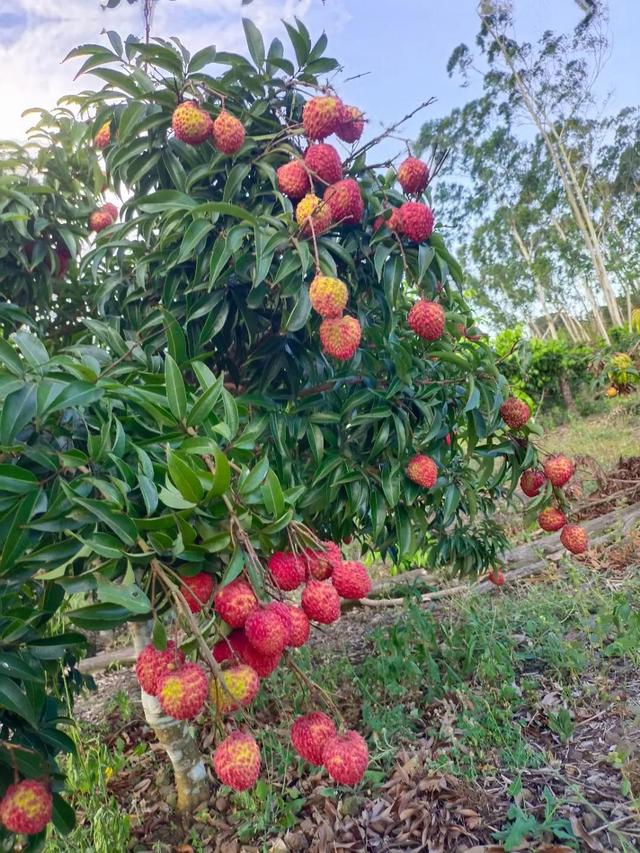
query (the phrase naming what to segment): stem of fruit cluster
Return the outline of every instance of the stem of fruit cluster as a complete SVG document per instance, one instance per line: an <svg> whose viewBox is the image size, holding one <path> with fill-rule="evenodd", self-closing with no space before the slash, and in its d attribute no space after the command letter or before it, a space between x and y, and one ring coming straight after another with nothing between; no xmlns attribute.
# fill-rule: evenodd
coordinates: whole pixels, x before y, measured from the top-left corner
<svg viewBox="0 0 640 853"><path fill-rule="evenodd" d="M290 668L302 683L312 692L316 693L322 700L326 706L340 722L343 727L345 724L344 717L327 691L314 681L302 670L298 666L292 659L291 655L287 653L287 663Z"/></svg>

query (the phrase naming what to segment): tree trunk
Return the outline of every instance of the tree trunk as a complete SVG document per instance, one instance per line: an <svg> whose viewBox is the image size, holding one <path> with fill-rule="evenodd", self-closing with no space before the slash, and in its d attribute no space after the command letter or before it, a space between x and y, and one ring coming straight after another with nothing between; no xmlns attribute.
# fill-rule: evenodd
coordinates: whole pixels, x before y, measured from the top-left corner
<svg viewBox="0 0 640 853"><path fill-rule="evenodd" d="M560 311L559 314L560 317L572 343L577 343L579 339L576 334L575 330L570 322L568 315L564 311Z"/></svg>
<svg viewBox="0 0 640 853"><path fill-rule="evenodd" d="M177 797L177 809L182 812L191 812L200 804L207 801L210 795L210 788L203 759L197 743L186 722L176 720L164 714L157 699L141 690L142 703L146 720L167 753L173 767ZM130 631L137 654L150 642L150 623L131 622Z"/></svg>
<svg viewBox="0 0 640 853"><path fill-rule="evenodd" d="M604 339L608 346L611 344L609 336L594 295L586 280L583 284L584 291L590 304L595 321L597 331Z"/></svg>
<svg viewBox="0 0 640 853"><path fill-rule="evenodd" d="M573 396L569 382L565 374L561 373L559 376L559 385L565 406L568 412L575 412L576 408Z"/></svg>

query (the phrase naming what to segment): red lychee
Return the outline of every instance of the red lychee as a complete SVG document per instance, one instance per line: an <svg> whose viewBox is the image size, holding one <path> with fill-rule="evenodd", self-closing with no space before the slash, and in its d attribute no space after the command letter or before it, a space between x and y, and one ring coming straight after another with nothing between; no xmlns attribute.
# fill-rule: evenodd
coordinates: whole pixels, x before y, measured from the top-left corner
<svg viewBox="0 0 640 853"><path fill-rule="evenodd" d="M208 678L203 668L196 663L186 662L176 670L165 674L158 679L157 697L164 712L175 719L185 720L192 719L197 716L204 706L208 692Z"/></svg>
<svg viewBox="0 0 640 853"><path fill-rule="evenodd" d="M181 578L182 586L181 591L192 613L198 613L207 605L213 593L214 587L214 581L213 576L205 572L201 572L193 576Z"/></svg>
<svg viewBox="0 0 640 853"><path fill-rule="evenodd" d="M322 764L322 756L324 747L328 739L336 735L336 728L331 718L321 712L312 712L296 719L291 727L290 734L292 744L297 753L307 762L318 765Z"/></svg>
<svg viewBox="0 0 640 853"><path fill-rule="evenodd" d="M360 138L363 132L365 122L363 112L357 107L343 104L342 119L335 133L339 138L348 143L354 143Z"/></svg>
<svg viewBox="0 0 640 853"><path fill-rule="evenodd" d="M316 580L324 580L330 577L335 567L342 562L342 556L340 548L337 544L331 541L323 541L324 550L307 548L303 552L302 557L309 575Z"/></svg>
<svg viewBox="0 0 640 853"><path fill-rule="evenodd" d="M336 132L346 117L343 103L336 96L321 96L312 98L303 107L303 127L306 137L310 140L322 140Z"/></svg>
<svg viewBox="0 0 640 853"><path fill-rule="evenodd" d="M118 207L115 204L107 202L99 210L102 212L107 213L111 218L114 223L118 217L119 213Z"/></svg>
<svg viewBox="0 0 640 853"><path fill-rule="evenodd" d="M275 552L269 559L267 565L270 572L277 587L284 591L291 591L299 587L301 583L305 580L305 567L301 558L294 554L289 552Z"/></svg>
<svg viewBox="0 0 640 853"><path fill-rule="evenodd" d="M446 319L444 310L440 304L429 300L421 299L413 305L408 314L407 319L408 324L414 333L423 339L429 341L435 341L442 337L445 327Z"/></svg>
<svg viewBox="0 0 640 853"><path fill-rule="evenodd" d="M255 785L260 773L261 763L259 747L252 735L239 731L235 731L220 742L213 753L213 765L215 773L222 783L237 791L247 790Z"/></svg>
<svg viewBox="0 0 640 853"><path fill-rule="evenodd" d="M156 696L159 679L166 674L181 667L185 659L183 652L178 649L173 641L169 641L165 650L159 650L152 644L147 644L137 657L135 670L138 681L145 693Z"/></svg>
<svg viewBox="0 0 640 853"><path fill-rule="evenodd" d="M89 229L97 233L112 225L114 220L110 214L101 209L91 213L88 220Z"/></svg>
<svg viewBox="0 0 640 853"><path fill-rule="evenodd" d="M339 360L349 360L354 356L360 343L362 331L360 324L356 318L347 315L340 318L324 319L320 326L320 339L323 351L327 354Z"/></svg>
<svg viewBox="0 0 640 853"><path fill-rule="evenodd" d="M269 656L280 654L285 646L287 638L286 630L282 620L278 614L268 607L262 607L252 611L247 618L244 628L247 639L256 651L263 655Z"/></svg>
<svg viewBox="0 0 640 853"><path fill-rule="evenodd" d="M176 138L187 144L194 145L201 145L211 136L213 123L210 116L193 101L185 101L178 105L172 114L172 128L175 134Z"/></svg>
<svg viewBox="0 0 640 853"><path fill-rule="evenodd" d="M242 579L236 579L217 591L214 597L214 608L224 621L232 627L238 628L244 626L249 613L258 606L258 601L250 585Z"/></svg>
<svg viewBox="0 0 640 853"><path fill-rule="evenodd" d="M99 149L103 149L109 145L111 141L110 124L110 120L108 120L99 129L94 138L94 146Z"/></svg>
<svg viewBox="0 0 640 853"><path fill-rule="evenodd" d="M271 601L265 608L275 613L281 621L285 630L285 646L290 646L290 643L292 631L292 619L290 611L290 605L280 601Z"/></svg>
<svg viewBox="0 0 640 853"><path fill-rule="evenodd" d="M247 639L244 630L235 630L228 636L215 644L212 651L215 659L219 662L235 658L252 667L261 678L267 678L277 667L281 658L281 654L263 655L253 648Z"/></svg>
<svg viewBox="0 0 640 853"><path fill-rule="evenodd" d="M348 291L344 282L336 278L323 275L316 275L310 286L309 295L312 306L317 313L324 318L336 318L342 316L348 300Z"/></svg>
<svg viewBox="0 0 640 853"><path fill-rule="evenodd" d="M278 187L280 191L291 199L298 200L302 198L309 192L311 185L309 176L301 160L296 159L284 164L277 169L277 177Z"/></svg>
<svg viewBox="0 0 640 853"><path fill-rule="evenodd" d="M557 507L550 506L544 509L538 516L538 522L540 527L547 532L554 532L560 530L567 522L565 514Z"/></svg>
<svg viewBox="0 0 640 853"><path fill-rule="evenodd" d="M342 176L342 163L339 155L336 149L331 145L324 143L318 143L310 145L305 154L304 159L308 170L312 173L312 177L327 185L333 184L341 180Z"/></svg>
<svg viewBox="0 0 640 853"><path fill-rule="evenodd" d="M329 624L338 620L340 616L340 598L337 591L331 583L317 581L312 579L304 587L301 598L302 608L309 619L322 624Z"/></svg>
<svg viewBox="0 0 640 853"><path fill-rule="evenodd" d="M241 147L245 139L245 129L241 122L234 116L225 110L222 110L213 122L212 129L212 136L214 145L219 151L228 155L235 154Z"/></svg>
<svg viewBox="0 0 640 853"><path fill-rule="evenodd" d="M423 454L415 454L409 461L406 469L406 473L410 480L422 487L429 489L434 487L437 481L438 475L438 469L436 464L432 458Z"/></svg>
<svg viewBox="0 0 640 853"><path fill-rule="evenodd" d="M322 754L322 763L332 779L340 784L349 785L354 785L360 782L367 768L369 760L368 748L364 739L358 732L351 730L341 735L336 735L328 739L325 743Z"/></svg>
<svg viewBox="0 0 640 853"><path fill-rule="evenodd" d="M510 429L519 429L527 423L531 415L530 409L526 402L514 397L510 397L500 406L500 415Z"/></svg>
<svg viewBox="0 0 640 853"><path fill-rule="evenodd" d="M17 834L35 835L43 831L52 818L53 802L52 795L47 785L43 781L32 779L25 779L16 783L9 785L0 803L0 823L10 832Z"/></svg>
<svg viewBox="0 0 640 853"><path fill-rule="evenodd" d="M429 179L429 169L426 163L414 157L409 157L398 166L397 177L399 182L404 192L408 194L418 194L423 192L427 186Z"/></svg>
<svg viewBox="0 0 640 853"><path fill-rule="evenodd" d="M414 242L421 243L428 239L432 234L434 225L434 218L433 213L429 207L424 204L417 202L405 202L399 209L400 232Z"/></svg>
<svg viewBox="0 0 640 853"><path fill-rule="evenodd" d="M499 570L495 570L488 573L487 578L488 581L497 586L502 586L505 582L505 577L503 572Z"/></svg>
<svg viewBox="0 0 640 853"><path fill-rule="evenodd" d="M302 647L308 641L310 634L310 625L309 620L305 612L300 608L293 605L287 605L291 621L291 628L288 646L293 647Z"/></svg>
<svg viewBox="0 0 640 853"><path fill-rule="evenodd" d="M575 469L574 462L562 454L547 457L545 461L543 467L545 475L554 487L562 487L570 480L574 473Z"/></svg>
<svg viewBox="0 0 640 853"><path fill-rule="evenodd" d="M534 469L529 469L524 471L520 479L520 486L525 495L532 498L539 495L546 480L546 477L542 471Z"/></svg>
<svg viewBox="0 0 640 853"><path fill-rule="evenodd" d="M258 674L249 666L245 664L237 664L223 671L221 679L212 679L209 690L210 699L216 706L218 711L222 713L235 711L242 707L249 706L260 690L260 680Z"/></svg>
<svg viewBox="0 0 640 853"><path fill-rule="evenodd" d="M378 216L374 221L373 226L373 232L384 226L393 232L400 231L399 208L395 208L391 208L391 213L390 217L386 218L382 215Z"/></svg>
<svg viewBox="0 0 640 853"><path fill-rule="evenodd" d="M371 589L371 580L366 568L361 562L355 561L346 561L340 563L334 568L331 580L336 590L341 597L345 599L358 600L367 596Z"/></svg>
<svg viewBox="0 0 640 853"><path fill-rule="evenodd" d="M295 213L296 220L302 231L305 235L310 236L313 234L317 237L329 228L330 228L333 220L331 210L328 204L314 194L309 193L298 203Z"/></svg>
<svg viewBox="0 0 640 853"><path fill-rule="evenodd" d="M329 206L334 224L353 224L361 222L364 214L364 205L358 183L352 178L347 178L334 183L325 190L323 198Z"/></svg>
<svg viewBox="0 0 640 853"><path fill-rule="evenodd" d="M574 524L566 524L562 530L560 537L560 541L567 550L574 554L583 554L588 548L588 534L584 527Z"/></svg>

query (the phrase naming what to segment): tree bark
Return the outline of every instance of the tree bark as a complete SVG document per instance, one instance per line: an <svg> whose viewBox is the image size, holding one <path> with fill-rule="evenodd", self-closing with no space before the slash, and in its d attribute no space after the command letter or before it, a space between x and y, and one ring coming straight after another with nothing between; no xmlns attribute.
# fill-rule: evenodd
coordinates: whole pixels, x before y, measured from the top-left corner
<svg viewBox="0 0 640 853"><path fill-rule="evenodd" d="M576 408L573 396L569 382L565 374L561 373L559 376L559 386L567 411L571 412L575 412Z"/></svg>
<svg viewBox="0 0 640 853"><path fill-rule="evenodd" d="M604 339L608 346L611 344L609 336L604 323L594 295L586 280L583 284L584 291L590 304L595 321L597 331Z"/></svg>
<svg viewBox="0 0 640 853"><path fill-rule="evenodd" d="M156 697L150 695L141 689L141 698L146 720L155 733L157 739L163 746L171 762L174 774L177 797L177 809L182 812L191 812L200 804L208 800L210 793L210 787L203 759L196 740L186 722L176 720L165 715ZM150 624L131 622L130 631L137 655L150 641Z"/></svg>

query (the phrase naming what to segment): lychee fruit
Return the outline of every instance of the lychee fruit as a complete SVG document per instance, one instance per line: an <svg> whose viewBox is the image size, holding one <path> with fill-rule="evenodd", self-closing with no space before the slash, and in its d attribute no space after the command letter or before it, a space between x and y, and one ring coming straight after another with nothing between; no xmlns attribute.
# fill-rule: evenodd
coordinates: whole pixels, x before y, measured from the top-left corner
<svg viewBox="0 0 640 853"><path fill-rule="evenodd" d="M115 204L108 202L103 205L99 210L108 214L114 222L117 220L119 213L119 209Z"/></svg>
<svg viewBox="0 0 640 853"><path fill-rule="evenodd" d="M322 763L332 779L339 784L354 785L360 782L367 768L369 760L368 748L364 739L359 733L353 730L349 730L342 735L336 735L328 739L325 743L322 754Z"/></svg>
<svg viewBox="0 0 640 853"><path fill-rule="evenodd" d="M217 591L214 597L214 608L224 621L232 627L236 628L243 627L250 612L258 606L258 601L250 585L242 579L236 579Z"/></svg>
<svg viewBox="0 0 640 853"><path fill-rule="evenodd" d="M245 130L240 120L225 110L222 110L213 122L212 129L213 142L216 148L223 153L230 155L235 154L241 147L245 139Z"/></svg>
<svg viewBox="0 0 640 853"><path fill-rule="evenodd" d="M331 541L325 541L321 543L325 550L308 548L303 551L302 557L309 575L316 580L324 580L330 577L335 567L342 562L342 554L339 546L335 543Z"/></svg>
<svg viewBox="0 0 640 853"><path fill-rule="evenodd" d="M212 649L213 657L219 662L235 658L252 667L261 678L267 678L277 667L281 658L281 654L263 655L253 648L247 639L244 630L234 630L225 638L217 642Z"/></svg>
<svg viewBox="0 0 640 853"><path fill-rule="evenodd" d="M342 115L342 119L336 131L336 135L342 140L348 143L353 143L359 140L363 132L365 122L364 115L360 109L355 106L343 105Z"/></svg>
<svg viewBox="0 0 640 853"><path fill-rule="evenodd" d="M361 340L362 331L359 321L353 317L346 315L340 318L326 319L321 323L319 332L323 351L336 359L345 361L350 359L355 355Z"/></svg>
<svg viewBox="0 0 640 853"><path fill-rule="evenodd" d="M90 230L97 233L112 225L114 221L110 214L102 209L93 211L89 216L88 223Z"/></svg>
<svg viewBox="0 0 640 853"><path fill-rule="evenodd" d="M374 220L373 227L374 232L379 230L379 229L384 226L388 228L393 232L400 231L399 208L392 207L391 210L391 214L387 219L382 215L379 216Z"/></svg>
<svg viewBox="0 0 640 853"><path fill-rule="evenodd" d="M367 596L371 589L371 580L366 568L361 562L355 561L345 561L336 566L331 577L331 581L339 595L345 599L358 600Z"/></svg>
<svg viewBox="0 0 640 853"><path fill-rule="evenodd" d="M340 616L340 597L334 586L330 583L313 580L308 581L303 590L301 598L302 609L310 620L323 624L329 624L338 620Z"/></svg>
<svg viewBox="0 0 640 853"><path fill-rule="evenodd" d="M514 397L510 397L500 406L500 415L510 429L519 429L527 423L531 415L530 409L526 402Z"/></svg>
<svg viewBox="0 0 640 853"><path fill-rule="evenodd" d="M278 168L277 175L278 189L291 199L298 200L302 198L309 192L311 185L308 173L301 160L297 159L284 164Z"/></svg>
<svg viewBox="0 0 640 853"><path fill-rule="evenodd" d="M321 712L312 712L296 719L291 727L290 736L292 744L297 753L307 762L318 765L322 764L322 756L324 747L327 741L336 735L336 728L331 718Z"/></svg>
<svg viewBox="0 0 640 853"><path fill-rule="evenodd" d="M9 785L0 803L0 823L10 832L17 834L35 835L43 831L52 818L53 802L52 795L47 785L43 781L32 779L25 779L16 783Z"/></svg>
<svg viewBox="0 0 640 853"><path fill-rule="evenodd" d="M317 313L324 318L336 318L342 316L348 300L348 293L347 286L339 279L330 276L316 275L310 286L309 295L312 306Z"/></svg>
<svg viewBox="0 0 640 853"><path fill-rule="evenodd" d="M445 311L439 303L434 302L423 299L420 299L413 305L408 314L407 319L408 324L414 333L423 339L429 341L435 341L442 337L445 327L446 322Z"/></svg>
<svg viewBox="0 0 640 853"><path fill-rule="evenodd" d="M110 120L108 120L99 129L94 138L94 146L99 149L103 149L109 145L111 141L110 124Z"/></svg>
<svg viewBox="0 0 640 853"><path fill-rule="evenodd" d="M178 105L172 114L172 128L177 139L187 144L194 145L201 145L211 136L213 123L208 113L202 109L193 101L185 101Z"/></svg>
<svg viewBox="0 0 640 853"><path fill-rule="evenodd" d="M574 462L562 454L547 457L545 461L543 467L545 475L554 487L562 487L570 480L574 473L575 469Z"/></svg>
<svg viewBox="0 0 640 853"><path fill-rule="evenodd" d="M198 613L207 605L213 593L214 587L214 578L208 573L204 572L200 572L192 577L184 577L181 579L182 587L181 591L192 613Z"/></svg>
<svg viewBox="0 0 640 853"><path fill-rule="evenodd" d="M318 236L331 227L333 220L331 210L328 204L314 194L308 193L298 204L295 212L296 220L302 231L305 235L310 236L314 234Z"/></svg>
<svg viewBox="0 0 640 853"><path fill-rule="evenodd" d="M183 652L178 649L173 641L169 641L165 650L158 650L153 644L146 645L137 657L135 669L137 679L144 691L149 694L155 696L157 692L159 679L167 673L174 671L182 666L185 660Z"/></svg>
<svg viewBox="0 0 640 853"><path fill-rule="evenodd" d="M404 192L408 194L417 194L421 193L426 189L429 179L429 169L426 163L415 157L409 157L399 165L397 172L397 178Z"/></svg>
<svg viewBox="0 0 640 853"><path fill-rule="evenodd" d="M269 656L280 654L286 645L287 633L285 626L280 616L270 607L262 607L252 611L247 618L244 628L247 639L254 649L263 655Z"/></svg>
<svg viewBox="0 0 640 853"><path fill-rule="evenodd" d="M503 572L499 570L495 570L487 574L487 580L498 587L504 585L505 581L505 577Z"/></svg>
<svg viewBox="0 0 640 853"><path fill-rule="evenodd" d="M312 98L303 107L303 127L306 137L310 140L322 140L337 131L346 117L343 103L336 96L321 96Z"/></svg>
<svg viewBox="0 0 640 853"><path fill-rule="evenodd" d="M235 711L240 708L249 706L256 696L260 688L260 680L258 674L249 666L245 664L237 664L223 671L221 677L212 679L209 690L210 699L216 706L218 711L222 713Z"/></svg>
<svg viewBox="0 0 640 853"><path fill-rule="evenodd" d="M304 564L300 557L290 552L275 552L269 559L267 563L268 568L277 587L284 591L291 591L299 587L304 582L306 573Z"/></svg>
<svg viewBox="0 0 640 853"><path fill-rule="evenodd" d="M331 185L341 180L342 176L342 163L339 155L336 149L331 145L324 143L317 143L309 146L304 156L305 163L313 178L318 180L326 185Z"/></svg>
<svg viewBox="0 0 640 853"><path fill-rule="evenodd" d="M293 605L286 605L288 609L291 622L291 626L288 646L297 648L301 647L308 641L310 634L310 622L305 612L300 608Z"/></svg>
<svg viewBox="0 0 640 853"><path fill-rule="evenodd" d="M222 783L236 791L243 791L253 787L259 777L261 765L259 746L251 734L239 731L235 731L219 743L213 754L213 765L215 773Z"/></svg>
<svg viewBox="0 0 640 853"><path fill-rule="evenodd" d="M574 554L583 554L588 548L588 534L584 527L574 524L566 524L562 530L560 537L560 541L567 550Z"/></svg>
<svg viewBox="0 0 640 853"><path fill-rule="evenodd" d="M406 473L409 479L421 487L429 489L434 487L438 478L438 469L434 460L429 456L422 454L415 454L409 461L406 468Z"/></svg>
<svg viewBox="0 0 640 853"><path fill-rule="evenodd" d="M434 224L434 216L432 211L427 205L417 202L406 202L399 207L399 219L401 232L413 242L420 243L428 239L432 235Z"/></svg>
<svg viewBox="0 0 640 853"><path fill-rule="evenodd" d="M529 469L524 471L520 479L520 486L525 495L532 498L539 495L546 480L544 473L542 471L534 469Z"/></svg>
<svg viewBox="0 0 640 853"><path fill-rule="evenodd" d="M355 224L361 222L364 214L364 205L358 182L352 178L347 178L334 183L325 190L323 198L329 206L334 224Z"/></svg>
<svg viewBox="0 0 640 853"><path fill-rule="evenodd" d="M204 706L208 692L208 680L207 675L203 668L196 663L186 662L175 671L166 673L159 678L157 690L157 697L162 708L165 713L175 719L183 720L192 719L198 715Z"/></svg>
<svg viewBox="0 0 640 853"><path fill-rule="evenodd" d="M554 532L559 530L564 527L567 522L567 519L564 513L557 507L550 506L541 511L538 516L538 522L540 527L547 532Z"/></svg>

